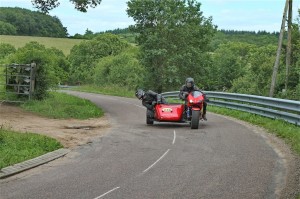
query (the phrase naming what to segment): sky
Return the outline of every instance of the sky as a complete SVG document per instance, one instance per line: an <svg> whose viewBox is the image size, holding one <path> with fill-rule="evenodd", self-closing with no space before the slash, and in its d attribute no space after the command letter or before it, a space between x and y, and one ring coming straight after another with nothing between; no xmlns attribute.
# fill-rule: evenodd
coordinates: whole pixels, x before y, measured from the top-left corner
<svg viewBox="0 0 300 199"><path fill-rule="evenodd" d="M218 26L218 29L231 30L258 31L279 32L281 26L283 13L285 4L285 0L198 0L201 4L201 10L204 17L212 17L213 19L212 23ZM65 27L67 28L69 35L73 35L77 33L84 34L87 29L94 33L109 30L113 30L119 28L126 28L134 23L133 19L127 16L126 10L128 0L102 0L101 4L95 8L89 8L87 13L82 13L76 10L73 4L67 0L59 0L61 5L48 13L52 16L57 16ZM37 11L32 5L30 0L0 0L0 7L19 7ZM299 15L298 10L300 7L300 0L293 0L293 22Z"/></svg>

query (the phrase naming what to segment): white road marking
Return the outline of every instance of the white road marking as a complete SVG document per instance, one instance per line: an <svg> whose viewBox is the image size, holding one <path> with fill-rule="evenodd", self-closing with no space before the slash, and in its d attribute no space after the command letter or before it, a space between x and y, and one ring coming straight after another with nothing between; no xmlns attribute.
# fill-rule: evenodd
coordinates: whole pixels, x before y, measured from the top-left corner
<svg viewBox="0 0 300 199"><path fill-rule="evenodd" d="M150 169L156 164L168 153L170 149L168 149L161 157L150 166L145 170L142 172L144 173L148 171Z"/></svg>
<svg viewBox="0 0 300 199"><path fill-rule="evenodd" d="M121 187L115 187L115 188L99 196L93 199L99 199L113 191L120 188Z"/></svg>
<svg viewBox="0 0 300 199"><path fill-rule="evenodd" d="M176 131L174 129L174 136L172 144L174 145L175 144L176 136Z"/></svg>

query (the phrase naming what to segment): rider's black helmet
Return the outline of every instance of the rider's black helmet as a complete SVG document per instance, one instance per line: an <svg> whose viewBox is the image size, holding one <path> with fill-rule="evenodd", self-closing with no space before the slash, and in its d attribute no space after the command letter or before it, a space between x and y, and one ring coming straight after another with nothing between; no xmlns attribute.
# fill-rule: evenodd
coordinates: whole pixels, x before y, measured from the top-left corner
<svg viewBox="0 0 300 199"><path fill-rule="evenodd" d="M194 79L192 77L188 77L186 80L186 87L189 88L193 88L194 86Z"/></svg>
<svg viewBox="0 0 300 199"><path fill-rule="evenodd" d="M138 99L142 99L145 94L145 93L142 89L138 89L135 94L135 95Z"/></svg>

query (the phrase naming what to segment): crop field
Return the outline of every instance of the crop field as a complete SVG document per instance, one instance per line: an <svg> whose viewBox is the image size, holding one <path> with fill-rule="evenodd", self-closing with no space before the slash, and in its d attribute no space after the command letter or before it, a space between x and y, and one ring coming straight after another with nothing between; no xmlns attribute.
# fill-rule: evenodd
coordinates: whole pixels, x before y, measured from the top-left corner
<svg viewBox="0 0 300 199"><path fill-rule="evenodd" d="M14 48L19 48L25 46L26 43L33 41L35 41L43 45L45 45L46 48L49 48L54 47L63 51L63 52L66 56L69 55L71 48L75 45L85 40L79 39L60 38L42 37L22 36L1 35L0 35L0 43L7 43L12 45L16 47Z"/></svg>

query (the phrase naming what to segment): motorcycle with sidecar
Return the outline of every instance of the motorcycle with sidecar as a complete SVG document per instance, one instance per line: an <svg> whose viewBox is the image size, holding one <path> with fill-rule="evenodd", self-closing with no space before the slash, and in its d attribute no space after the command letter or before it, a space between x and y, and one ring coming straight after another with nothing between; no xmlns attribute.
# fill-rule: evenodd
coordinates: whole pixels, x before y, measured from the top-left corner
<svg viewBox="0 0 300 199"><path fill-rule="evenodd" d="M164 104L160 103L156 103L154 106L154 110L152 111L147 109L146 118L146 122L149 126L150 125L154 124L155 120L157 122L172 122L185 123L189 123L191 127L191 129L198 129L199 127L199 121L202 117L202 112L204 99L204 95L199 91L191 91L193 92L188 93L185 102L185 104L177 103L168 103Z"/></svg>

